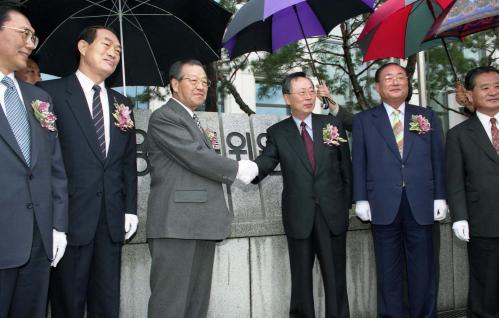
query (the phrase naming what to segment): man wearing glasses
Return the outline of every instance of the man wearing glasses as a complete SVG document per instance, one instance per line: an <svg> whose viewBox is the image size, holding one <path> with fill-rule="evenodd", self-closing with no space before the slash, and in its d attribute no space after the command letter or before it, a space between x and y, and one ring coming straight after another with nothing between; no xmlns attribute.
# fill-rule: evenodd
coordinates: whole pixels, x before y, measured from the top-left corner
<svg viewBox="0 0 499 318"><path fill-rule="evenodd" d="M352 185L350 153L346 134L340 121L333 116L312 114L318 99L312 82L302 71L288 75L283 81L282 90L285 102L290 107L292 116L268 128L266 146L262 154L254 161L258 164L259 176L253 182L258 183L270 173L280 164L283 178L282 209L282 218L287 239L291 274L291 285L290 317L315 317L313 293L313 279L312 270L316 255L319 261L324 285L326 317L349 318L349 309L346 285L346 234L348 227L348 212L351 205L351 189Z"/></svg>
<svg viewBox="0 0 499 318"><path fill-rule="evenodd" d="M377 303L378 317L405 317L405 310L403 304L403 257L407 267L410 317L436 317L437 288L435 258L433 247L433 225L435 220L444 220L447 211L444 172L444 155L441 125L435 113L427 108L414 106L405 102L408 92L408 81L406 69L395 63L389 63L380 67L375 74L375 88L381 98L382 104L367 111L358 114L354 117L352 154L354 182L353 198L356 203L355 212L362 221L371 221L376 260L377 280Z"/></svg>
<svg viewBox="0 0 499 318"><path fill-rule="evenodd" d="M150 280L151 292L148 309L148 318L175 318L206 317L210 296L215 247L216 242L228 237L233 216L227 209L222 184L231 185L236 178L247 184L257 175L257 166L249 160L237 161L218 155L214 149L194 111L205 102L210 82L201 63L196 60L177 61L171 66L169 74L172 97L168 102L152 114L149 121L147 151L151 169L151 184L148 202L147 237L152 259Z"/></svg>
<svg viewBox="0 0 499 318"><path fill-rule="evenodd" d="M0 174L0 318L45 318L49 283L50 264L55 267L64 254L66 245L67 219L67 182L55 125L51 123L42 128L43 116L36 118L33 107L48 104L48 111L52 111L52 100L47 93L34 86L15 79L13 72L26 67L28 57L38 44L38 40L28 19L19 9L5 5L0 5L0 155L1 159Z"/></svg>

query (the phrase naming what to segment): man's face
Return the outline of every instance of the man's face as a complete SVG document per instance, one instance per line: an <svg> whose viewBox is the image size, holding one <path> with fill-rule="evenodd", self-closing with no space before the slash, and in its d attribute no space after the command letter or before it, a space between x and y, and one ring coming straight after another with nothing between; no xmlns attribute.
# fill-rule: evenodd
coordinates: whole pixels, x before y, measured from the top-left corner
<svg viewBox="0 0 499 318"><path fill-rule="evenodd" d="M375 85L375 89L379 94L383 102L385 102L395 108L397 108L404 102L408 95L408 79L406 74L403 68L397 65L389 65L382 70L380 74L379 81Z"/></svg>
<svg viewBox="0 0 499 318"><path fill-rule="evenodd" d="M120 42L114 33L105 29L98 29L94 41L90 44L83 40L79 40L78 47L81 55L80 60L80 70L92 79L97 82L103 81L114 72L120 60L121 48Z"/></svg>
<svg viewBox="0 0 499 318"><path fill-rule="evenodd" d="M495 72L487 72L479 75L475 77L475 85L473 90L467 92L467 96L470 101L477 110L490 116L495 116L499 111L499 75Z"/></svg>
<svg viewBox="0 0 499 318"><path fill-rule="evenodd" d="M28 59L26 68L21 69L15 72L16 77L21 80L31 84L35 84L41 80L40 70L37 64L32 59Z"/></svg>
<svg viewBox="0 0 499 318"><path fill-rule="evenodd" d="M208 83L207 75L202 67L198 65L185 64L182 68L180 80L174 79L171 80L171 84L173 89L173 96L186 106L193 110L194 110L205 102L207 95L208 87L207 83Z"/></svg>
<svg viewBox="0 0 499 318"><path fill-rule="evenodd" d="M31 40L25 40L25 37L22 31L8 28L0 28L0 71L6 75L12 72L26 67L27 61L29 56L35 47ZM25 16L15 11L9 11L7 19L2 26L21 29L30 29L34 34L34 30L29 21Z"/></svg>
<svg viewBox="0 0 499 318"><path fill-rule="evenodd" d="M284 99L287 105L289 105L292 113L296 118L302 119L306 118L313 110L315 106L316 94L313 84L310 79L303 77L299 77L291 80L291 84L290 93L284 95Z"/></svg>

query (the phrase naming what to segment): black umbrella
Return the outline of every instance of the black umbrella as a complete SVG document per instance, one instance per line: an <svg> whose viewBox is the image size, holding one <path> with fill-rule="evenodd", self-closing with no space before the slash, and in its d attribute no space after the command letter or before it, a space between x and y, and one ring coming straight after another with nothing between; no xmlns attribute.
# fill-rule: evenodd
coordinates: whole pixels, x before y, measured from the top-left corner
<svg viewBox="0 0 499 318"><path fill-rule="evenodd" d="M172 63L180 59L194 58L206 63L219 59L223 33L230 17L230 13L211 0L52 0L48 1L28 0L22 4L27 7L31 21L41 39L41 43L36 53L42 72L62 77L73 72L77 69L76 47L76 39L79 33L84 27L92 25L105 25L117 30L123 46L121 64L113 75L107 79L106 84L113 87L129 85L148 86L165 86L167 79L165 75Z"/></svg>

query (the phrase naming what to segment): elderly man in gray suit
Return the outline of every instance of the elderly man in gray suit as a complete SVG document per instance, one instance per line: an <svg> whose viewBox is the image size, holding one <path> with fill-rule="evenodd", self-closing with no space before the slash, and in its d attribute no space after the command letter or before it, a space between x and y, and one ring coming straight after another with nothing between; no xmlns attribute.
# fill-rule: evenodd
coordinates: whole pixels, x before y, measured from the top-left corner
<svg viewBox="0 0 499 318"><path fill-rule="evenodd" d="M188 317L197 318L206 316L209 302L215 246L216 242L228 238L232 216L226 205L222 184L231 184L236 178L247 184L258 174L257 164L248 160L236 161L218 155L214 150L194 110L205 102L210 83L202 65L197 59L175 62L170 69L170 87L173 97L164 105L152 114L149 121L148 136L148 155L151 167L151 186L148 204L147 237L152 258L150 282L151 290L148 312L148 318Z"/></svg>
<svg viewBox="0 0 499 318"><path fill-rule="evenodd" d="M41 318L46 316L47 297L49 281L50 265L56 266L63 255L66 245L67 215L67 182L54 120L51 114L51 98L47 93L34 86L18 80L14 77L14 71L25 68L28 57L38 42L35 32L26 16L16 7L0 3L0 155L1 159L0 174L0 318Z"/></svg>

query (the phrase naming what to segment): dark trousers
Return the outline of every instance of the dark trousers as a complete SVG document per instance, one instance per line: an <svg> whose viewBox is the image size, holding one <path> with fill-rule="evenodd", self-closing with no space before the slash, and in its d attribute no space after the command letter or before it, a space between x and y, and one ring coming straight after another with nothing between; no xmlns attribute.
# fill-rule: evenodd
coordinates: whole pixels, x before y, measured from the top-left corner
<svg viewBox="0 0 499 318"><path fill-rule="evenodd" d="M468 253L470 268L470 277L468 303L468 318L499 318L499 238L494 238L474 237L472 236L468 245Z"/></svg>
<svg viewBox="0 0 499 318"><path fill-rule="evenodd" d="M56 268L52 271L50 292L51 318L83 318L85 311L85 303L87 308L87 318L111 318L119 316L121 255L122 243L113 242L110 236L104 210L102 208L94 239L89 244L81 246L72 246L68 245L64 256Z"/></svg>
<svg viewBox="0 0 499 318"><path fill-rule="evenodd" d="M33 233L33 239L30 257L27 263L19 267L0 270L0 318L43 318L46 316L47 302L47 296L49 285L50 262L45 251L38 228L35 221Z"/></svg>
<svg viewBox="0 0 499 318"><path fill-rule="evenodd" d="M324 285L325 299L325 309L326 317L349 317L349 312L348 299L346 287L346 232L339 235L335 235L331 233L323 216L318 207L315 215L314 226L311 235L305 239L295 239L288 236L287 238L290 262L292 288L291 292L290 317L302 317L311 318L315 317L313 293L313 277L312 272L315 256L318 258Z"/></svg>
<svg viewBox="0 0 499 318"><path fill-rule="evenodd" d="M151 269L150 280L151 294L148 306L148 318L202 318L207 316L211 287L215 247L216 241L158 238L148 240L151 257Z"/></svg>
<svg viewBox="0 0 499 318"><path fill-rule="evenodd" d="M378 317L404 318L403 289L404 255L407 273L410 318L436 318L436 307L437 289L433 233L433 225L419 225L414 219L404 190L398 213L393 223L388 225L372 225L372 231L375 250L377 277L377 305Z"/></svg>

